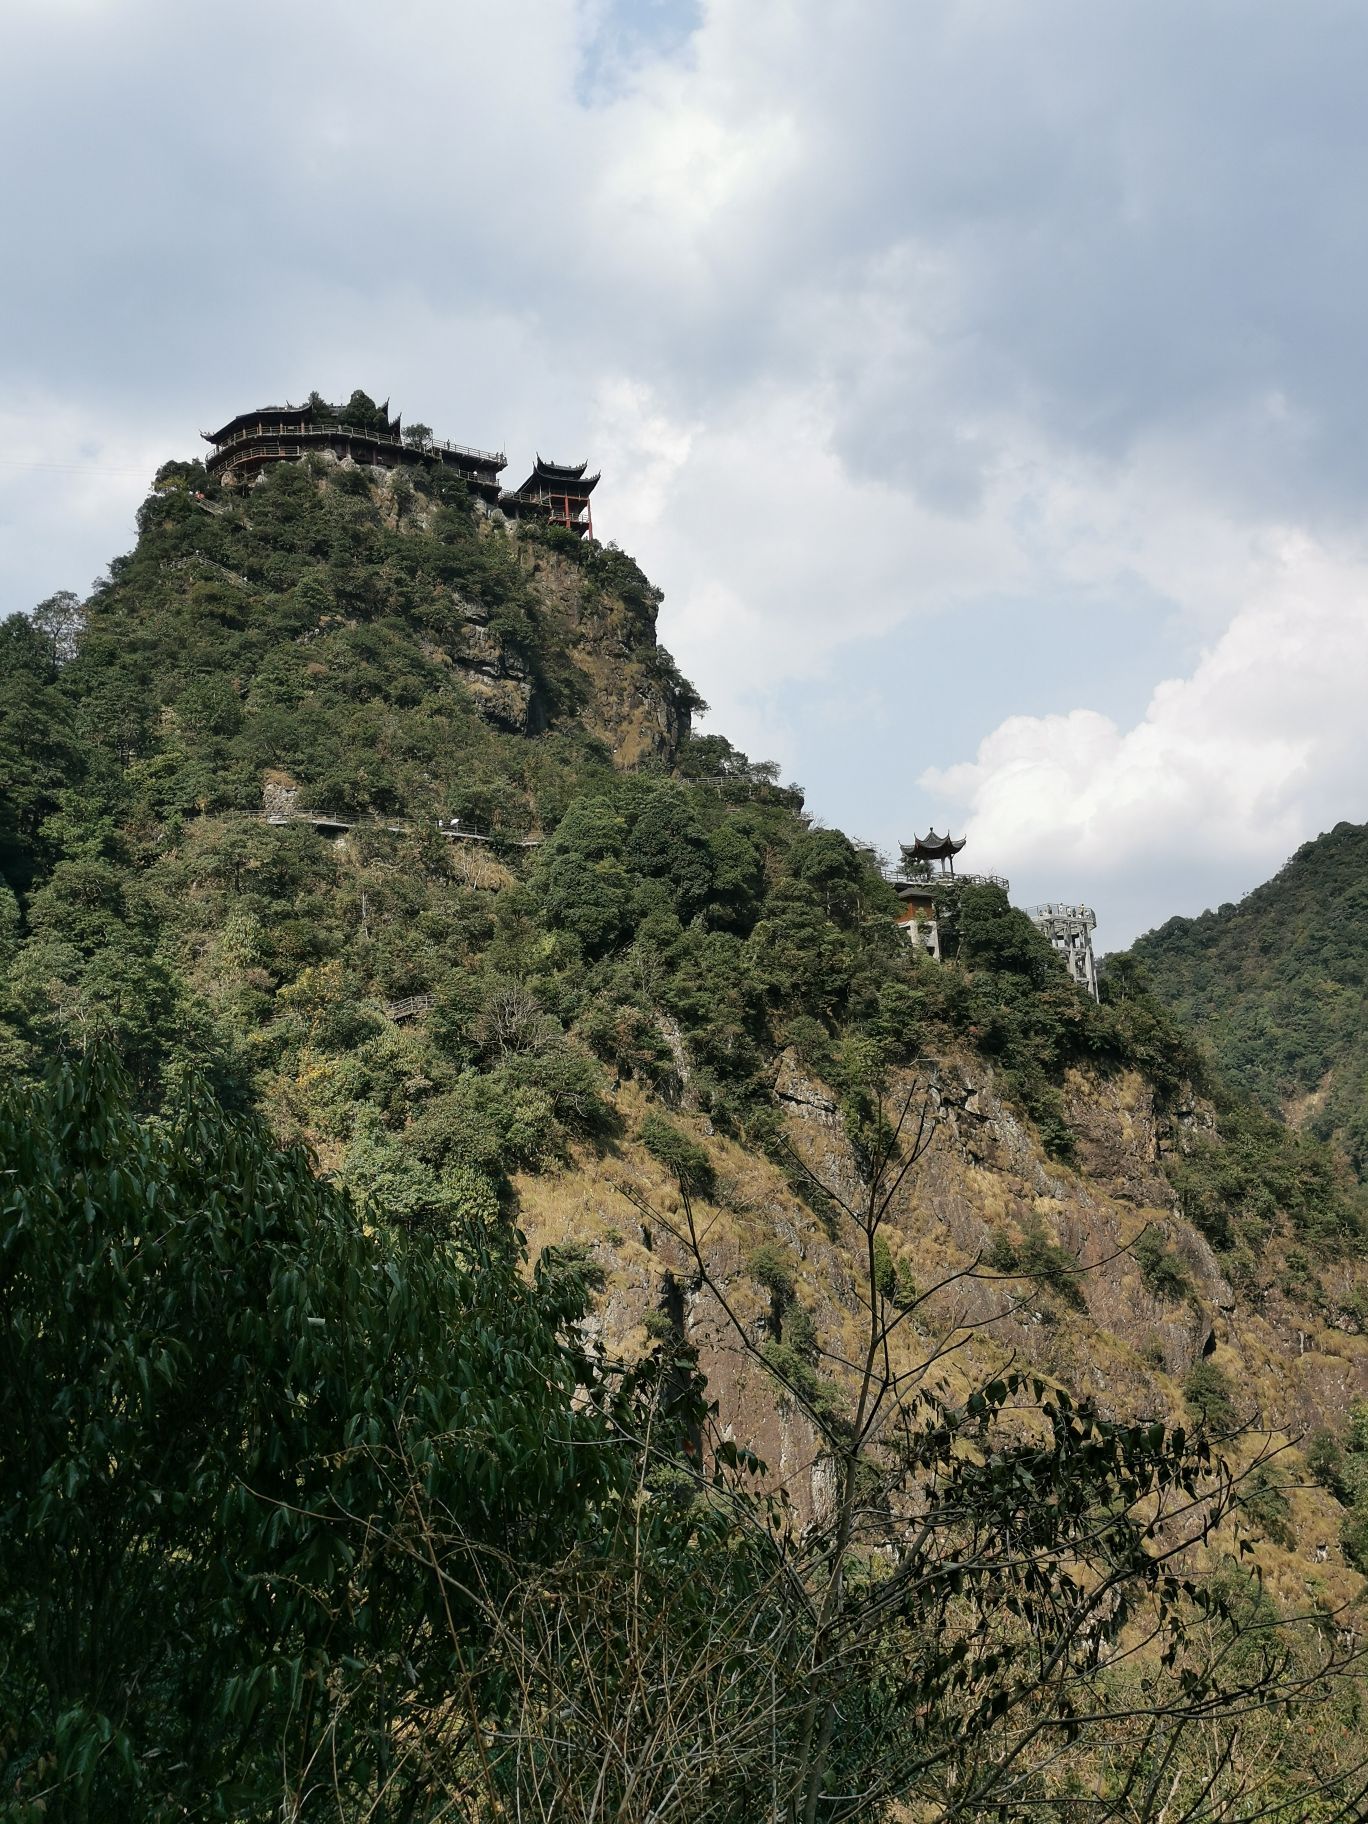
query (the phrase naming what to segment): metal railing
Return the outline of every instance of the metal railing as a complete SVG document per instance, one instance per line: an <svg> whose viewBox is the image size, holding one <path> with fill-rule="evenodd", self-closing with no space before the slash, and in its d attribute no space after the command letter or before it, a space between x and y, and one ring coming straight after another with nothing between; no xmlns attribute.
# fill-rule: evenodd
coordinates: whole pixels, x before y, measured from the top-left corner
<svg viewBox="0 0 1368 1824"><path fill-rule="evenodd" d="M957 886L989 886L998 888L1005 892L1010 891L1010 881L999 875L962 872L954 874L914 875L896 874L891 883L896 887L910 887L932 892L945 890Z"/></svg>
<svg viewBox="0 0 1368 1824"><path fill-rule="evenodd" d="M316 424L269 426L264 425L241 430L215 444L217 454L247 443L276 442L301 438L347 437L417 454L446 454L465 458L487 466L502 468L508 463L505 453L488 451L443 440L431 439L420 445L409 443L388 433L342 423Z"/></svg>
<svg viewBox="0 0 1368 1824"><path fill-rule="evenodd" d="M341 830L376 829L395 834L409 834L420 828L407 819L362 815L345 817L335 814L306 809L292 808L259 812L261 820L273 826L282 826L292 823L305 823L317 829ZM542 845L544 838L540 836L524 836L490 835L476 832L463 827L458 819L438 819L435 826L438 835L452 841L495 845L507 848L528 849Z"/></svg>
<svg viewBox="0 0 1368 1824"><path fill-rule="evenodd" d="M1038 922L1053 922L1082 925L1089 930L1095 928L1096 916L1092 908L1082 904L1070 904L1051 902L1027 908L1028 916Z"/></svg>

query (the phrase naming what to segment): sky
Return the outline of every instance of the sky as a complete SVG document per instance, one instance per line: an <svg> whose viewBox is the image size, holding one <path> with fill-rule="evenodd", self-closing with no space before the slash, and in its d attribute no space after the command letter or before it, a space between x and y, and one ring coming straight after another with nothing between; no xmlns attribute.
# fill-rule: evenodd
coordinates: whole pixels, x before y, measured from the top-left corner
<svg viewBox="0 0 1368 1824"><path fill-rule="evenodd" d="M204 449L197 434L254 405L363 388L452 440L507 450L515 485L536 452L601 468L595 530L633 553L665 594L660 634L712 708L705 724L803 784L814 816L888 849L930 826L969 835L963 865L1010 876L1015 901L1086 900L1105 950L1170 917L1240 897L1321 829L1368 818L1368 308L1368 8L1353 0L667 0L240 0L230 9L166 0L0 0L0 615L89 583L132 541L134 513L159 462Z"/></svg>

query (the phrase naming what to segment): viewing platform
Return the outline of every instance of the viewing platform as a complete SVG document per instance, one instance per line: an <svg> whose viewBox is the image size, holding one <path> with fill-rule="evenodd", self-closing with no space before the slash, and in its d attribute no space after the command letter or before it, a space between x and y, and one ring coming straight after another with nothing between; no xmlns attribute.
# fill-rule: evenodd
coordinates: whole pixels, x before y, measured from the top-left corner
<svg viewBox="0 0 1368 1824"><path fill-rule="evenodd" d="M431 993L421 993L386 1003L384 1011L387 1017L395 1023L414 1017L430 1010L435 1005L435 996Z"/></svg>
<svg viewBox="0 0 1368 1824"><path fill-rule="evenodd" d="M1086 905L1049 902L1027 908L1027 915L1038 924L1058 922L1066 924L1078 924L1090 931L1095 928L1096 920L1094 911Z"/></svg>
<svg viewBox="0 0 1368 1824"><path fill-rule="evenodd" d="M918 875L898 875L890 882L898 892L908 889L909 894L943 892L951 888L964 885L994 887L1006 892L1010 892L1010 882L1007 878L993 874L961 872Z"/></svg>
<svg viewBox="0 0 1368 1824"><path fill-rule="evenodd" d="M952 924L953 902L946 899L951 889L961 886L990 887L1010 895L1010 881L998 875L954 871L954 860L967 841L931 831L901 846L901 869L889 879L902 903L897 922L909 939L937 961L942 959L942 921ZM1061 958L1072 980L1095 1000L1099 998L1098 976L1091 942L1096 920L1091 907L1077 903L1050 902L1029 908L1025 914ZM872 853L873 845L861 845Z"/></svg>
<svg viewBox="0 0 1368 1824"><path fill-rule="evenodd" d="M1088 905L1076 903L1048 902L1027 909L1027 915L1063 960L1071 978L1095 1000L1100 998L1096 964L1092 946L1092 934L1096 924L1095 912Z"/></svg>

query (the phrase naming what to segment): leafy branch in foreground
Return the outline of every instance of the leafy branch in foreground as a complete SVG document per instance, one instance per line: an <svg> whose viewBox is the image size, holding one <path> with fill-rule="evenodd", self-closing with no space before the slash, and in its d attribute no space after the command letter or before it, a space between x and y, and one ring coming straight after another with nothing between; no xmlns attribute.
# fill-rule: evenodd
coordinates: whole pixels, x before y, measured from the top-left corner
<svg viewBox="0 0 1368 1824"><path fill-rule="evenodd" d="M1263 1459L1241 1475L1215 1455L1203 1429L1112 1422L1039 1377L1007 1370L951 1405L937 1385L976 1327L963 1322L927 1341L915 1321L939 1291L981 1273L977 1260L910 1298L894 1288L883 1230L907 1210L918 1165L937 1133L936 1082L912 1078L896 1097L867 1097L850 1130L851 1170L817 1172L792 1144L788 1161L844 1227L848 1256L862 1261L860 1347L830 1341L824 1361L843 1378L849 1409L839 1421L742 1320L711 1261L695 1188L681 1172L679 1219L654 1211L728 1321L736 1346L764 1366L811 1423L835 1493L807 1527L791 1521L783 1543L787 1593L796 1591L806 1625L784 1689L792 1697L782 1791L759 1816L778 1824L869 1818L896 1800L924 1819L1046 1816L1072 1792L1087 1818L1190 1820L1358 1815L1363 1769L1300 1768L1285 1757L1275 1778L1255 1752L1304 1701L1323 1701L1358 1664L1352 1634L1327 1635L1322 1616L1282 1618L1266 1603L1250 1603L1245 1574L1222 1569L1221 1547Z"/></svg>

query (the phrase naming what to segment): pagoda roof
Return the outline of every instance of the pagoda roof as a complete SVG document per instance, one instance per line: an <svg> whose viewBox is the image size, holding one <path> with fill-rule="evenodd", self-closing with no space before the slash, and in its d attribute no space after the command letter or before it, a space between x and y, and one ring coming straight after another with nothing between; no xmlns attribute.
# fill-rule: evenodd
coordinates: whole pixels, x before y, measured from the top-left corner
<svg viewBox="0 0 1368 1824"><path fill-rule="evenodd" d="M200 433L205 441L214 444L223 443L235 434L255 424L275 425L283 421L309 423L314 410L307 402L300 405L268 405L238 414L214 433Z"/></svg>
<svg viewBox="0 0 1368 1824"><path fill-rule="evenodd" d="M587 459L576 465L557 464L543 459L538 452L535 458L534 472L558 479L579 479L583 477L587 466Z"/></svg>
<svg viewBox="0 0 1368 1824"><path fill-rule="evenodd" d="M200 433L206 442L220 445L259 426L272 429L295 425L313 426L316 421L315 408L307 401L299 405L267 405L240 413L214 433ZM367 429L347 425L345 405L337 407L320 421L322 428L348 428L360 434L398 438L401 434L401 414L390 418L388 399L377 408L386 422L383 432L378 426Z"/></svg>
<svg viewBox="0 0 1368 1824"><path fill-rule="evenodd" d="M955 840L948 833L942 837L932 829L923 837L915 837L912 843L902 845L904 856L917 860L943 860L958 854L966 845L967 837Z"/></svg>
<svg viewBox="0 0 1368 1824"><path fill-rule="evenodd" d="M536 493L548 484L553 484L557 491L568 493L577 497L587 497L600 479L600 473L586 476L587 460L576 465L558 464L546 461L538 454L535 459L534 470L518 492Z"/></svg>

